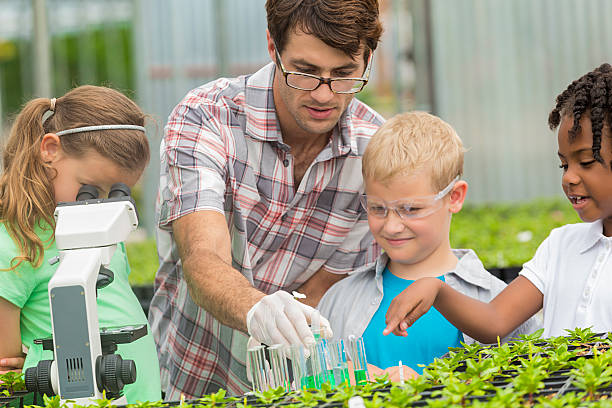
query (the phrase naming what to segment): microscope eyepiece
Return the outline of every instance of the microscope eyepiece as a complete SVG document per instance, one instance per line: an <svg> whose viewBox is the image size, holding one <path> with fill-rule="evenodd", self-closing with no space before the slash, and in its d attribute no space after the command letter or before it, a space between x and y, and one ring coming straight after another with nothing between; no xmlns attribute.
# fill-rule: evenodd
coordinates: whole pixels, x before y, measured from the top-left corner
<svg viewBox="0 0 612 408"><path fill-rule="evenodd" d="M123 183L116 183L111 186L111 188L109 192L108 198L112 198L126 196L130 196L131 192L130 188L125 184Z"/></svg>
<svg viewBox="0 0 612 408"><path fill-rule="evenodd" d="M98 192L97 188L91 185L83 185L79 190L76 197L76 201L83 201L91 199L97 199L98 197Z"/></svg>

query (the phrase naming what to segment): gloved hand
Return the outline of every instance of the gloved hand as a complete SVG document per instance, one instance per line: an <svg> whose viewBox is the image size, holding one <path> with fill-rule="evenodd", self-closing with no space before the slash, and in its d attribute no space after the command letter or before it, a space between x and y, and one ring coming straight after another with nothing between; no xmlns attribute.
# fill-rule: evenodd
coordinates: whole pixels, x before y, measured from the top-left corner
<svg viewBox="0 0 612 408"><path fill-rule="evenodd" d="M281 344L287 347L294 344L307 346L315 343L314 336L308 324L315 320L315 326L319 312L315 309L298 301L286 291L278 291L272 294L265 296L248 311L246 322L249 335L259 342L268 345ZM322 338L331 338L333 334L328 321L320 315L319 324Z"/></svg>

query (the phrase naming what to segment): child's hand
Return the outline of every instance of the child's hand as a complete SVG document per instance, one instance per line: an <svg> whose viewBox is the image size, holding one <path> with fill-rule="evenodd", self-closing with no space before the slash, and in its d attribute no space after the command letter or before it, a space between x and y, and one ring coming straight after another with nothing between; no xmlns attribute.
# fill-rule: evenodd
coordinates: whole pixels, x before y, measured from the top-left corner
<svg viewBox="0 0 612 408"><path fill-rule="evenodd" d="M11 371L20 372L24 365L25 357L13 357L11 358L4 358L0 359L0 374L4 374Z"/></svg>
<svg viewBox="0 0 612 408"><path fill-rule="evenodd" d="M394 298L386 314L386 327L383 331L383 336L392 333L398 336L407 337L406 329L416 322L420 317L428 311L433 304L441 287L443 282L439 279L435 278L422 278L414 282Z"/></svg>

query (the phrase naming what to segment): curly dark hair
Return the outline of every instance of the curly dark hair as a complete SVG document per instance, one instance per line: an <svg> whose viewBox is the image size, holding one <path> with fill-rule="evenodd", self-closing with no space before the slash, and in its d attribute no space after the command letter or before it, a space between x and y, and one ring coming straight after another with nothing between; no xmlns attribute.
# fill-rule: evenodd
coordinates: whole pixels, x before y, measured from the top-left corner
<svg viewBox="0 0 612 408"><path fill-rule="evenodd" d="M592 150L594 159L603 163L600 153L602 132L605 123L612 131L612 65L605 63L574 81L556 98L556 105L549 115L548 121L549 127L553 130L559 125L562 117L567 116L573 117L573 127L569 130L570 141L581 131L580 120L587 110L591 121L593 140Z"/></svg>

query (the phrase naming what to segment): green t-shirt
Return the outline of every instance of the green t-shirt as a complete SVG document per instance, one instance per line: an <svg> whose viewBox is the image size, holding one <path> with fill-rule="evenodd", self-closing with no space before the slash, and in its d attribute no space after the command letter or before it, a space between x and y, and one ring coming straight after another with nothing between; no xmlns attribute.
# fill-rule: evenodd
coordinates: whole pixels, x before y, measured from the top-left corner
<svg viewBox="0 0 612 408"><path fill-rule="evenodd" d="M52 333L48 295L48 284L59 264L50 265L48 261L59 254L54 242L45 250L43 262L39 268L33 268L31 264L23 262L15 271L0 271L0 296L14 304L21 309L20 325L22 342L28 349L24 369L36 365L41 359L53 359L53 352L42 350L42 345L34 345L33 340L40 338L50 337ZM114 274L114 281L106 287L99 290L97 301L100 328L105 327L134 325L147 323L146 317L128 282L128 276L130 271L124 244L120 242L114 254L109 268ZM137 370L137 378L136 383L124 386L124 393L129 403L140 401L155 401L161 399L159 367L155 344L148 327L149 334L131 343L118 345L117 353L125 359L134 359ZM12 259L19 253L4 224L0 224L0 268L8 268ZM36 233L45 242L51 235L51 228L37 228Z"/></svg>

